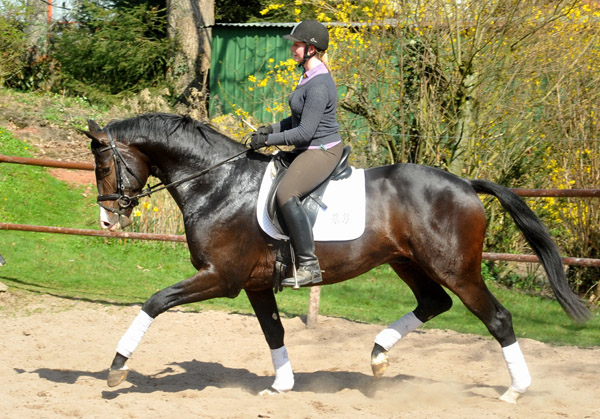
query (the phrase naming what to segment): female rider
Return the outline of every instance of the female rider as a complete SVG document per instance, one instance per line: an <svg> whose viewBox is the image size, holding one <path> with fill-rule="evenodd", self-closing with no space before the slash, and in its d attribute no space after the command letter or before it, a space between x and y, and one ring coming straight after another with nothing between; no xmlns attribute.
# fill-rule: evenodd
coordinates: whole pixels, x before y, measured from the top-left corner
<svg viewBox="0 0 600 419"><path fill-rule="evenodd" d="M329 35L325 26L315 20L305 20L295 25L290 34L283 37L294 42L290 48L293 58L303 70L303 75L289 99L291 115L277 123L261 127L252 134L251 147L255 150L263 147L277 145L293 145L298 154L287 171L276 193L276 200L288 230L298 268L296 278L287 278L282 281L283 286L303 285L319 283L322 279L319 263L316 256L311 224L301 204L301 200L329 176L341 158L343 147L342 140L338 132L339 126L336 119L337 89L329 68L326 51L329 43Z"/></svg>

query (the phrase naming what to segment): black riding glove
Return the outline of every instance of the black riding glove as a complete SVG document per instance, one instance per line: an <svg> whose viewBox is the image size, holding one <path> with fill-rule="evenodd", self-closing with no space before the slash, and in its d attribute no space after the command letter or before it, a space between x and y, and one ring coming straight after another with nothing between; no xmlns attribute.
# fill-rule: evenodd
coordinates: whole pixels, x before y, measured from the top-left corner
<svg viewBox="0 0 600 419"><path fill-rule="evenodd" d="M258 132L258 129L256 132L252 133L251 139L250 146L252 150L257 150L259 149L267 146L266 142L268 137L268 134L262 134Z"/></svg>
<svg viewBox="0 0 600 419"><path fill-rule="evenodd" d="M271 125L267 125L269 126L262 126L258 128L255 132L255 133L260 134L268 134L266 135L273 133L273 129Z"/></svg>

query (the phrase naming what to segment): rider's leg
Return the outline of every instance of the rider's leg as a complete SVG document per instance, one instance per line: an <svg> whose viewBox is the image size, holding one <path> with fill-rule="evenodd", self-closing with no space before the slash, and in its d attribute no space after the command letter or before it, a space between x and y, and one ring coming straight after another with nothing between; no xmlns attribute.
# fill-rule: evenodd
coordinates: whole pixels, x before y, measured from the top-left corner
<svg viewBox="0 0 600 419"><path fill-rule="evenodd" d="M297 285L303 285L321 282L321 273L315 250L311 224L303 208L300 204L300 199L307 195L324 181L330 174L340 160L344 145L340 143L327 150L321 149L309 149L299 154L291 164L278 189L276 198L288 231L295 254L298 267L297 278ZM283 286L296 286L296 278L287 278L282 281Z"/></svg>
<svg viewBox="0 0 600 419"><path fill-rule="evenodd" d="M322 281L321 272L318 260L315 254L315 248L311 223L298 198L293 197L281 207L281 212L288 230L298 268L296 278L287 278L282 281L282 286L295 286L297 281L298 286L318 283Z"/></svg>

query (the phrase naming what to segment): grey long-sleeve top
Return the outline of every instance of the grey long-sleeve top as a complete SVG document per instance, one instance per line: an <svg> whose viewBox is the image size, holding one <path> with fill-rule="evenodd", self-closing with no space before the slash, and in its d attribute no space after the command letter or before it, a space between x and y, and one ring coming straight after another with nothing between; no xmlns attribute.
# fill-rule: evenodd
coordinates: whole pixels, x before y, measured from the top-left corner
<svg viewBox="0 0 600 419"><path fill-rule="evenodd" d="M272 125L273 133L268 135L267 145L293 145L299 148L316 148L337 143L342 140L338 132L339 128L336 117L337 99L337 90L330 72L313 76L303 83L298 85L290 96L289 101L292 116Z"/></svg>

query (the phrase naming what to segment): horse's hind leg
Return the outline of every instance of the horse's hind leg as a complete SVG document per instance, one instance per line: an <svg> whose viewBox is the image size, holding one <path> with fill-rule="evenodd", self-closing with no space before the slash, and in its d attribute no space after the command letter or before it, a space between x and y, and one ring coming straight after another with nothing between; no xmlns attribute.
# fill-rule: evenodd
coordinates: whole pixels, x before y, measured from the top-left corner
<svg viewBox="0 0 600 419"><path fill-rule="evenodd" d="M284 342L284 329L279 314L273 290L269 289L258 291L245 291L258 319L262 330L271 351L271 356L275 372L275 380L270 389L260 392L260 395L286 392L292 389L294 385L294 377L291 365Z"/></svg>
<svg viewBox="0 0 600 419"><path fill-rule="evenodd" d="M515 403L518 397L527 390L531 383L531 377L514 332L511 314L495 297L486 286L481 277L480 270L467 277L476 278L476 280L470 282L466 281L449 285L450 289L462 300L466 307L482 321L492 335L500 344L502 348L502 353L508 368L511 379L511 384L509 388L501 397L503 401Z"/></svg>
<svg viewBox="0 0 600 419"><path fill-rule="evenodd" d="M374 375L377 379L383 375L389 364L387 353L402 337L419 327L425 322L450 309L452 305L452 300L441 286L435 282L416 264L410 262L406 263L391 263L390 265L412 290L417 300L417 306L415 310L407 314L389 326L377 335L371 357L371 364Z"/></svg>
<svg viewBox="0 0 600 419"><path fill-rule="evenodd" d="M487 288L481 277L479 260L475 260L469 269L461 270L462 275L457 274L450 276L446 275L443 279L443 283L460 298L467 308L481 320L495 339L500 343L503 355L508 367L511 378L511 387L500 397L504 401L515 403L517 398L530 386L531 379L528 369L514 333L511 315L490 292ZM390 264L394 269L411 288L417 299L418 306L413 312L406 315L380 334L388 334L388 339L376 340L372 355L372 364L377 361L382 365L372 366L375 374L376 367L381 375L387 366L386 346L391 342L392 346L404 335L419 326L419 321L423 323L451 308L452 301L443 288L431 278L419 267L413 264ZM404 326L404 334L400 328ZM410 320L413 315L415 320Z"/></svg>

